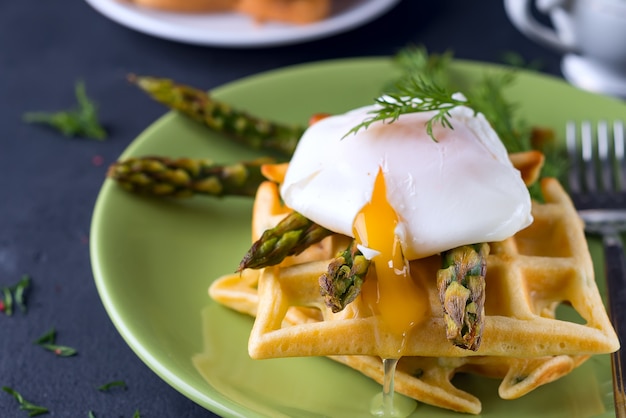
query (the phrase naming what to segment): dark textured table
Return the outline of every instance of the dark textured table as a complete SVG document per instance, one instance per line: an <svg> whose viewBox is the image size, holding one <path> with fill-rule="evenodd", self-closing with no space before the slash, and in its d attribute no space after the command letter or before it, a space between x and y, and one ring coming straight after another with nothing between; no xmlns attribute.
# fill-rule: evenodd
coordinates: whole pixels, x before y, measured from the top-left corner
<svg viewBox="0 0 626 418"><path fill-rule="evenodd" d="M136 410L143 417L206 417L215 416L168 386L135 355L118 334L102 306L93 279L89 256L89 230L93 207L108 166L143 129L167 111L124 81L129 72L170 77L194 86L210 89L249 75L286 66L325 59L392 54L410 43L425 45L431 52L453 51L457 58L502 63L503 54L514 51L528 61L536 60L542 64L540 71L559 76L559 57L527 40L510 24L499 1L470 2L463 0L421 1L405 0L377 20L344 34L297 45L254 49L206 47L182 44L147 36L110 21L81 0L36 1L32 0L0 1L0 288L16 284L25 273L33 279L27 294L27 313L0 314L0 385L16 389L29 401L49 407L51 417L87 417L90 410L98 417L132 417ZM99 104L101 121L110 133L105 142L66 138L51 130L23 123L22 116L25 111L65 109L75 104L74 85L77 79L84 80L89 96ZM76 347L79 355L61 359L32 342L54 326L57 332L57 343ZM0 417L27 417L9 394L0 391ZM127 389L104 393L93 388L116 379L126 381Z"/></svg>

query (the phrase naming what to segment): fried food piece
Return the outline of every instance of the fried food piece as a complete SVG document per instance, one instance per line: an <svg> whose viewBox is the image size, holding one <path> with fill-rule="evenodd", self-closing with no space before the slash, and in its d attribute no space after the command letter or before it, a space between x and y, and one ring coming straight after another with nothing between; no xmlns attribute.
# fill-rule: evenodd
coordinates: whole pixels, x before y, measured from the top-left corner
<svg viewBox="0 0 626 418"><path fill-rule="evenodd" d="M302 25L319 21L328 17L331 12L331 0L183 0L119 0L135 4L139 6L173 12L192 13L237 12L241 12L251 16L256 21L261 23L269 21L276 21Z"/></svg>
<svg viewBox="0 0 626 418"><path fill-rule="evenodd" d="M219 12L232 10L238 2L238 0L187 0L183 1L177 0L124 0L145 7L159 9L176 12L192 13L203 12Z"/></svg>
<svg viewBox="0 0 626 418"><path fill-rule="evenodd" d="M306 24L318 21L324 19L330 14L331 8L331 0L240 0L237 9L254 17L257 21L262 22L274 20L287 22L297 24Z"/></svg>

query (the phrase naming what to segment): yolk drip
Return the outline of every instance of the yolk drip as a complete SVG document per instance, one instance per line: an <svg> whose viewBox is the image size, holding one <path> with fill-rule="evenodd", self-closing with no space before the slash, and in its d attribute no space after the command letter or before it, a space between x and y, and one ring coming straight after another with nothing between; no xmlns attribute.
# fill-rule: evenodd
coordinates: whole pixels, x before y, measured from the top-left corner
<svg viewBox="0 0 626 418"><path fill-rule="evenodd" d="M403 257L400 242L395 232L398 221L397 215L387 200L385 181L380 169L375 182L373 194L370 202L363 207L355 220L353 228L356 239L361 244L380 253L372 259L376 275L376 280L366 280L362 290L362 294L365 301L375 313L379 314L384 322L394 334L405 336L410 329L424 319L429 305L426 291L417 283L411 277L408 264Z"/></svg>

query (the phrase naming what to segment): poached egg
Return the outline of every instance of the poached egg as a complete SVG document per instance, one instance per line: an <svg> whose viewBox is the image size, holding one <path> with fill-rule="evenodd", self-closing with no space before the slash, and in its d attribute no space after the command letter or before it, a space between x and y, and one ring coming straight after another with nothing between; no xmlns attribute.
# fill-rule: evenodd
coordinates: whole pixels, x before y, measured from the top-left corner
<svg viewBox="0 0 626 418"><path fill-rule="evenodd" d="M434 115L433 111L403 114L392 123L377 121L353 134L345 135L353 128L368 118L378 105L372 105L322 119L309 127L301 139L287 170L280 193L286 205L328 229L355 238L362 253L374 262L375 278L364 282L361 294L365 302L391 332L406 336L409 330L427 317L429 307L428 296L423 284L410 276L409 261L423 258L463 245L504 240L532 223L530 195L519 171L514 168L501 141L484 116L465 106L454 107L449 113L452 129L433 124L433 138L427 133L426 124Z"/></svg>
<svg viewBox="0 0 626 418"><path fill-rule="evenodd" d="M372 198L378 172L383 176L386 189L385 197L398 219L395 234L399 237L404 255L410 260L426 257L461 245L504 240L532 223L530 196L518 170L514 168L500 139L483 115L463 106L450 110L452 129L433 124L434 141L426 132L426 123L433 116L432 112L404 114L392 123L376 122L354 134L345 134L371 115L377 104L356 109L345 114L327 117L312 125L302 137L291 161L281 188L281 195L287 205L317 223L335 232L354 237L353 227L358 214Z"/></svg>

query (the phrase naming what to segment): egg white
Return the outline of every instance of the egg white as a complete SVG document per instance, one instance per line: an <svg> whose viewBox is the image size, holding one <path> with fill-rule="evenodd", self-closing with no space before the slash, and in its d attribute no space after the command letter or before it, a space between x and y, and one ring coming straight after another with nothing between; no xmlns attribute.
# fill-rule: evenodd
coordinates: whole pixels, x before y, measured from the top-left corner
<svg viewBox="0 0 626 418"><path fill-rule="evenodd" d="M302 137L291 161L280 192L287 205L317 223L333 231L351 236L354 219L364 205L370 201L377 172L381 169L385 179L388 201L400 218L396 233L400 236L405 256L411 260L435 254L461 245L504 240L532 223L530 196L518 170L513 167L504 146L483 115L463 106L452 109L450 119L453 129L434 124L435 141L427 135L425 124L434 114L430 112L405 114L392 123L375 122L367 128L346 136L349 131L367 118L376 104L324 119L311 126Z"/></svg>

